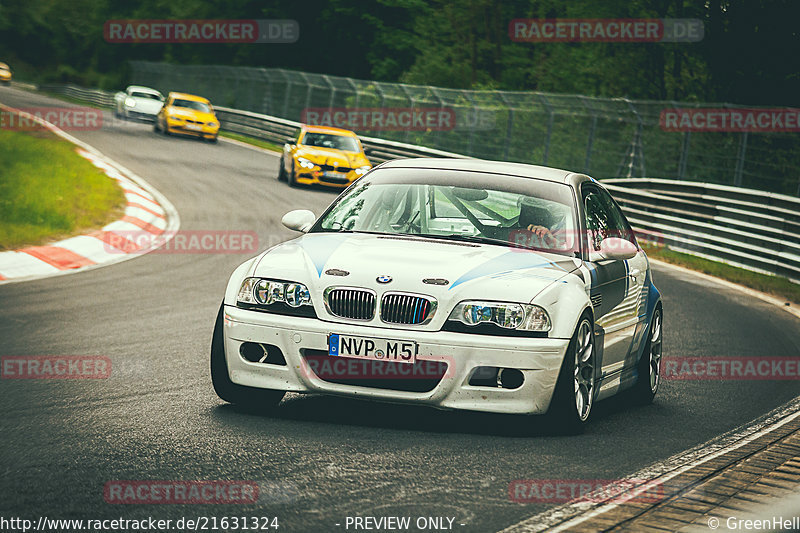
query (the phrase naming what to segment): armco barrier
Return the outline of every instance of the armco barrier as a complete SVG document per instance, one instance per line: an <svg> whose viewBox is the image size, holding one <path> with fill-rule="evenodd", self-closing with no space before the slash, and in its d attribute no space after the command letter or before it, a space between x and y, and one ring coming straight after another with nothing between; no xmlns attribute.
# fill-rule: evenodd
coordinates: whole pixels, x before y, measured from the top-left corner
<svg viewBox="0 0 800 533"><path fill-rule="evenodd" d="M654 234L670 248L755 271L782 276L800 283L800 198L756 190L705 183L651 178L603 179L604 184L619 202L634 227L640 232ZM298 122L262 114L223 107L216 107L223 130L251 136L282 145L301 126ZM463 155L389 140L361 137L370 159L377 162L406 157L444 157L467 158ZM102 107L112 107L114 93L68 85L43 85L38 89L59 94Z"/></svg>
<svg viewBox="0 0 800 533"><path fill-rule="evenodd" d="M776 274L800 283L800 199L768 192L703 183L647 178L630 178L626 179L608 179L603 181L622 207L635 229L657 234L670 248L764 273Z"/></svg>

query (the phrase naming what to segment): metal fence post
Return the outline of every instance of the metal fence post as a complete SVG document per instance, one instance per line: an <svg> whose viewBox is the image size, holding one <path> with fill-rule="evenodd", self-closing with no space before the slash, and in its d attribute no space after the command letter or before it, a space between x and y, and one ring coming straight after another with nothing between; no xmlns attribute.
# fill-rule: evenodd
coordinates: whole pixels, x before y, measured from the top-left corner
<svg viewBox="0 0 800 533"><path fill-rule="evenodd" d="M592 120L587 142L587 147L584 164L584 173L589 174L590 172L590 166L593 144L597 123L597 115L595 112L593 107L589 104L584 96L578 96L583 105L592 113Z"/></svg>
<svg viewBox="0 0 800 533"><path fill-rule="evenodd" d="M542 93L537 95L544 105L548 112L548 117L546 137L543 159L542 164L546 165L548 160L550 144L552 132L554 117L553 111L546 97Z"/></svg>
<svg viewBox="0 0 800 533"><path fill-rule="evenodd" d="M683 180L686 175L688 158L689 154L689 150L691 138L691 131L686 131L683 136L682 142L681 153L679 161L678 175L678 179Z"/></svg>
<svg viewBox="0 0 800 533"><path fill-rule="evenodd" d="M327 75L322 75L323 80L329 85L331 92L328 107L330 113L333 114L333 106L336 92L336 88Z"/></svg>
<svg viewBox="0 0 800 533"><path fill-rule="evenodd" d="M282 73L286 80L286 86L284 99L283 114L283 118L289 118L288 111L289 101L289 97L291 90L292 82L290 77L286 73L282 71Z"/></svg>
<svg viewBox="0 0 800 533"><path fill-rule="evenodd" d="M444 101L438 93L437 88L432 86L427 86L431 93L436 99L440 108L444 108ZM436 134L434 141L434 147L439 148L441 145L441 140L442 128L438 128Z"/></svg>
<svg viewBox="0 0 800 533"><path fill-rule="evenodd" d="M737 161L734 174L734 186L740 187L742 184L742 177L748 138L748 132L746 131L741 135L738 153L737 154Z"/></svg>
<svg viewBox="0 0 800 533"><path fill-rule="evenodd" d="M506 106L508 113L506 132L505 138L503 159L508 162L514 118L514 109L507 99L503 91L496 91L501 100Z"/></svg>

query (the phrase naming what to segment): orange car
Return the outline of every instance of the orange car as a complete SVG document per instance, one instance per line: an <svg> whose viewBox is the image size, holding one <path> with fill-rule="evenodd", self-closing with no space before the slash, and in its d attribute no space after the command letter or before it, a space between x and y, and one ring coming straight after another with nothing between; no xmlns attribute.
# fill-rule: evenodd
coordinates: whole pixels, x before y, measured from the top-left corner
<svg viewBox="0 0 800 533"><path fill-rule="evenodd" d="M293 188L299 184L309 185L315 184L338 188L345 188L373 168L356 134L351 131L331 127L302 125L296 138L290 139L284 146L278 173L278 180L287 181Z"/></svg>

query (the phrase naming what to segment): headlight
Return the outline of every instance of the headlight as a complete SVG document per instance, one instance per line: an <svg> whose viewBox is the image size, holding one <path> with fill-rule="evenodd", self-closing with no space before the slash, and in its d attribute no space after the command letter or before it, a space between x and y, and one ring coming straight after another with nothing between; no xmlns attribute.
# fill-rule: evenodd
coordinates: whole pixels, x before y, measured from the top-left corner
<svg viewBox="0 0 800 533"><path fill-rule="evenodd" d="M355 169L355 173L360 176L368 172L371 168L371 166L367 165L368 166L363 166Z"/></svg>
<svg viewBox="0 0 800 533"><path fill-rule="evenodd" d="M219 125L218 123L214 122L208 122L207 125L212 128L218 127Z"/></svg>
<svg viewBox="0 0 800 533"><path fill-rule="evenodd" d="M170 115L169 118L171 120L178 121L183 120L182 118L178 116Z"/></svg>
<svg viewBox="0 0 800 533"><path fill-rule="evenodd" d="M482 323L493 324L502 328L524 331L547 332L552 328L548 313L539 306L527 304L478 301L465 301L456 305L447 320L459 321L468 326L476 326Z"/></svg>
<svg viewBox="0 0 800 533"><path fill-rule="evenodd" d="M305 305L311 305L310 291L304 284L250 277L244 280L237 296L237 303L241 304L261 306L268 306L278 303L283 303L294 309Z"/></svg>
<svg viewBox="0 0 800 533"><path fill-rule="evenodd" d="M127 97L124 102L125 106L130 107L135 107L136 103L136 102L133 98Z"/></svg>
<svg viewBox="0 0 800 533"><path fill-rule="evenodd" d="M315 167L316 165L312 162L309 160L302 157L298 157L297 162L301 167L310 169Z"/></svg>

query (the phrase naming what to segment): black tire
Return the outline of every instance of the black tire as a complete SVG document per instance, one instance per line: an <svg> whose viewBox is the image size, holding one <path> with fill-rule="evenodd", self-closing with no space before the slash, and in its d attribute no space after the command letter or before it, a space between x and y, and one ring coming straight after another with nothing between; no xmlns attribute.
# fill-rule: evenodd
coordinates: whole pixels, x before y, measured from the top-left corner
<svg viewBox="0 0 800 533"><path fill-rule="evenodd" d="M296 180L296 176L294 162L292 162L291 168L289 173L287 177L287 180L290 187L295 188L299 186L299 184Z"/></svg>
<svg viewBox="0 0 800 533"><path fill-rule="evenodd" d="M211 143L214 144L218 143L218 138L219 137L215 136L207 140Z"/></svg>
<svg viewBox="0 0 800 533"><path fill-rule="evenodd" d="M155 119L153 123L153 129L156 134L160 134L160 131L158 119Z"/></svg>
<svg viewBox="0 0 800 533"><path fill-rule="evenodd" d="M277 177L278 181L286 181L287 179L286 173L284 167L284 158L285 157L281 156L278 173Z"/></svg>
<svg viewBox="0 0 800 533"><path fill-rule="evenodd" d="M230 379L224 349L223 324L224 305L221 305L216 320L212 340L210 358L210 369L213 387L218 397L229 403L243 405L254 408L267 409L277 406L286 392L244 386L233 383Z"/></svg>
<svg viewBox="0 0 800 533"><path fill-rule="evenodd" d="M660 385L660 366L663 344L663 312L660 303L656 308L651 319L644 348L637 369L638 380L631 390L631 395L635 403L642 405L647 405L652 403Z"/></svg>
<svg viewBox="0 0 800 533"><path fill-rule="evenodd" d="M559 375L548 412L545 417L548 425L557 433L570 434L579 434L583 432L589 420L594 401L596 378L596 351L594 347L594 329L591 317L588 313L584 313L581 317L568 347ZM579 413L578 402L578 394L584 392L581 388L576 392L575 381L577 377L575 370L579 346L583 346L584 338L588 328L589 356L589 369L581 363L582 369L582 378L591 380L591 387L585 387L584 402L584 411Z"/></svg>

